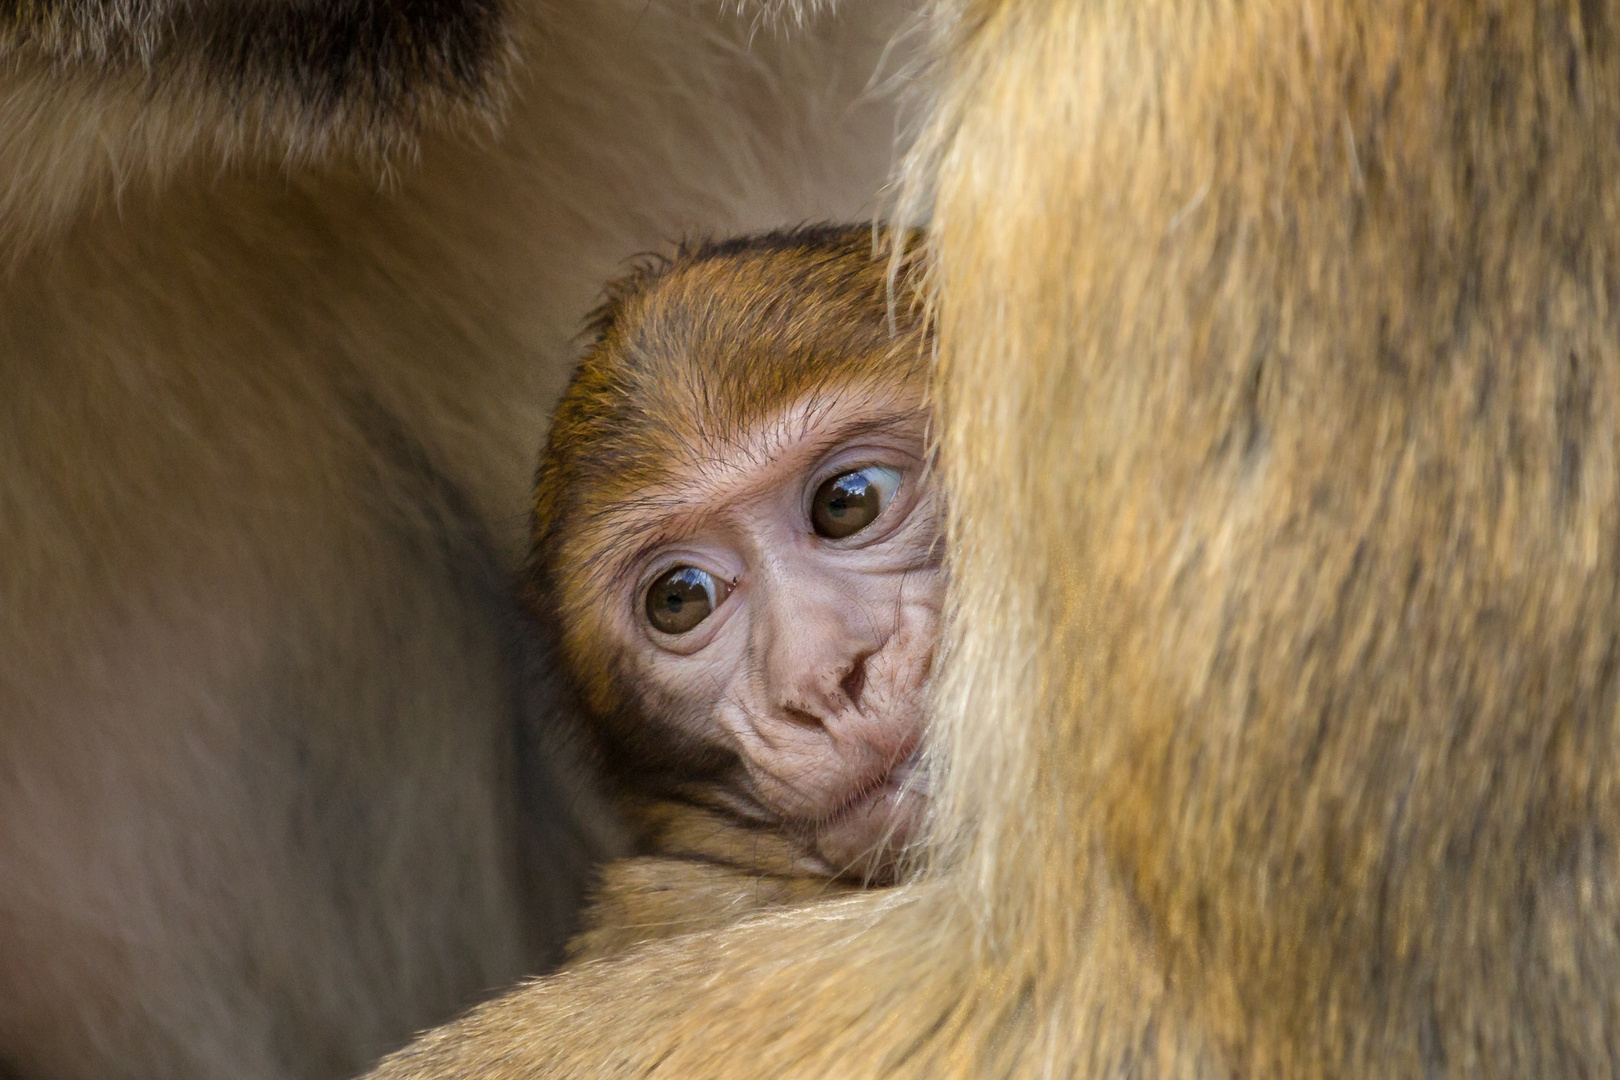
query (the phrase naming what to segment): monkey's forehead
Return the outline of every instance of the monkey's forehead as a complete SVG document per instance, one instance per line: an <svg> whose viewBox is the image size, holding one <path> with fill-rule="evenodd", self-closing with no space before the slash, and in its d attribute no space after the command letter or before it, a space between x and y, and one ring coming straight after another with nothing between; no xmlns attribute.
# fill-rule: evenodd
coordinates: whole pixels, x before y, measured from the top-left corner
<svg viewBox="0 0 1620 1080"><path fill-rule="evenodd" d="M920 459L925 456L929 410L922 388L870 379L821 387L775 409L745 427L723 432L695 428L673 435L666 453L578 460L571 475L555 477L567 487L557 500L558 526L552 533L553 557L575 587L589 591L611 587L649 549L678 541L725 518L727 509L797 484L830 454L860 439L889 444Z"/></svg>
<svg viewBox="0 0 1620 1080"><path fill-rule="evenodd" d="M729 455L758 458L804 437L811 428L869 414L877 402L922 401L929 377L925 343L917 337L895 337L869 328L829 346L824 337L796 341L787 333L768 336L731 334L712 322L703 325L681 324L678 331L615 341L611 356L582 368L560 403L543 462L541 481L553 490L536 492L540 506L565 493L646 492L667 480L692 477Z"/></svg>
<svg viewBox="0 0 1620 1080"><path fill-rule="evenodd" d="M906 444L921 455L929 416L922 388L869 380L822 385L749 421L723 428L700 425L670 425L668 445L627 460L610 458L581 462L571 487L584 524L615 530L632 522L644 524L663 522L776 490L814 468L828 454L862 437Z"/></svg>

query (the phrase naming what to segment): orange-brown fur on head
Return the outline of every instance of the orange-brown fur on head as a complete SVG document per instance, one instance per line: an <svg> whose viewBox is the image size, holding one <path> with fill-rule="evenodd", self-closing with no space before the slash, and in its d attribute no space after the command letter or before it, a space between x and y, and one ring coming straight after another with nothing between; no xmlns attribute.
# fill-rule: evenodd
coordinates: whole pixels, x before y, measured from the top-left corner
<svg viewBox="0 0 1620 1080"><path fill-rule="evenodd" d="M901 253L901 274L891 278L888 234L856 226L822 226L716 242L688 243L669 259L652 260L609 287L607 300L590 316L591 344L559 406L536 477L534 531L526 591L539 620L559 619L562 650L593 712L608 725L640 727L647 718L624 714L635 705L616 669L603 622L612 567L607 559L635 546L624 533L626 513L658 502L668 485L703 473L709 460L751 436L765 419L810 398L823 409L885 389L924 393L928 361L921 311L915 306L916 250Z"/></svg>

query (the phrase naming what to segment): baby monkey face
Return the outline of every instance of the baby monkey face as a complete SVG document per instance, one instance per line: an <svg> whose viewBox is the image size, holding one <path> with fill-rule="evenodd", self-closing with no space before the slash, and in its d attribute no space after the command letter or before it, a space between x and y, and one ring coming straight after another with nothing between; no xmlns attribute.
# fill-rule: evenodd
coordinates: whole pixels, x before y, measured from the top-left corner
<svg viewBox="0 0 1620 1080"><path fill-rule="evenodd" d="M848 388L812 397L715 446L712 460L643 503L648 513L626 524L647 539L622 571L616 626L625 678L644 715L675 725L684 737L734 750L739 765L713 794L745 817L778 823L802 840L818 872L881 879L891 873L896 851L913 837L924 804L923 776L915 769L942 600L941 501L926 472L925 411L915 395Z"/></svg>

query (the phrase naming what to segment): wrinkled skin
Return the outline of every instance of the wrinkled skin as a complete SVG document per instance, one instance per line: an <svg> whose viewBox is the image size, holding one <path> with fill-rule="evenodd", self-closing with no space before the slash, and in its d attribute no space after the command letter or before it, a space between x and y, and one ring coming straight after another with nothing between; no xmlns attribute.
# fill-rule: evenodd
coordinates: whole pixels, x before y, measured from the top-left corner
<svg viewBox="0 0 1620 1080"><path fill-rule="evenodd" d="M721 745L737 757L714 791L722 804L747 819L778 824L805 843L807 868L823 874L882 878L891 872L895 854L915 833L925 799L915 761L922 733L943 588L940 560L941 499L926 478L921 403L895 394L845 388L815 396L767 419L701 468L622 509L608 532L624 536L626 551L616 551L610 626L625 684L638 688L640 712L672 724L694 740ZM843 474L862 476L874 468L899 481L874 520L848 537L818 536L810 510L819 486ZM715 591L713 612L682 633L661 633L646 614L646 596L662 576L681 566L699 570Z"/></svg>

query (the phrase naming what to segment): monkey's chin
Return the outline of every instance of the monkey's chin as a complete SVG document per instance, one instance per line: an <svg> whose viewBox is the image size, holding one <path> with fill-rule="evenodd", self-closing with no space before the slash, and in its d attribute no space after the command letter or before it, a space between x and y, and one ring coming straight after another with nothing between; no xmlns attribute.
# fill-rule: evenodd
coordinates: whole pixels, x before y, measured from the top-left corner
<svg viewBox="0 0 1620 1080"><path fill-rule="evenodd" d="M831 875L872 885L892 884L900 873L903 849L919 836L927 803L925 786L909 762L895 769L883 782L817 829L814 846Z"/></svg>

